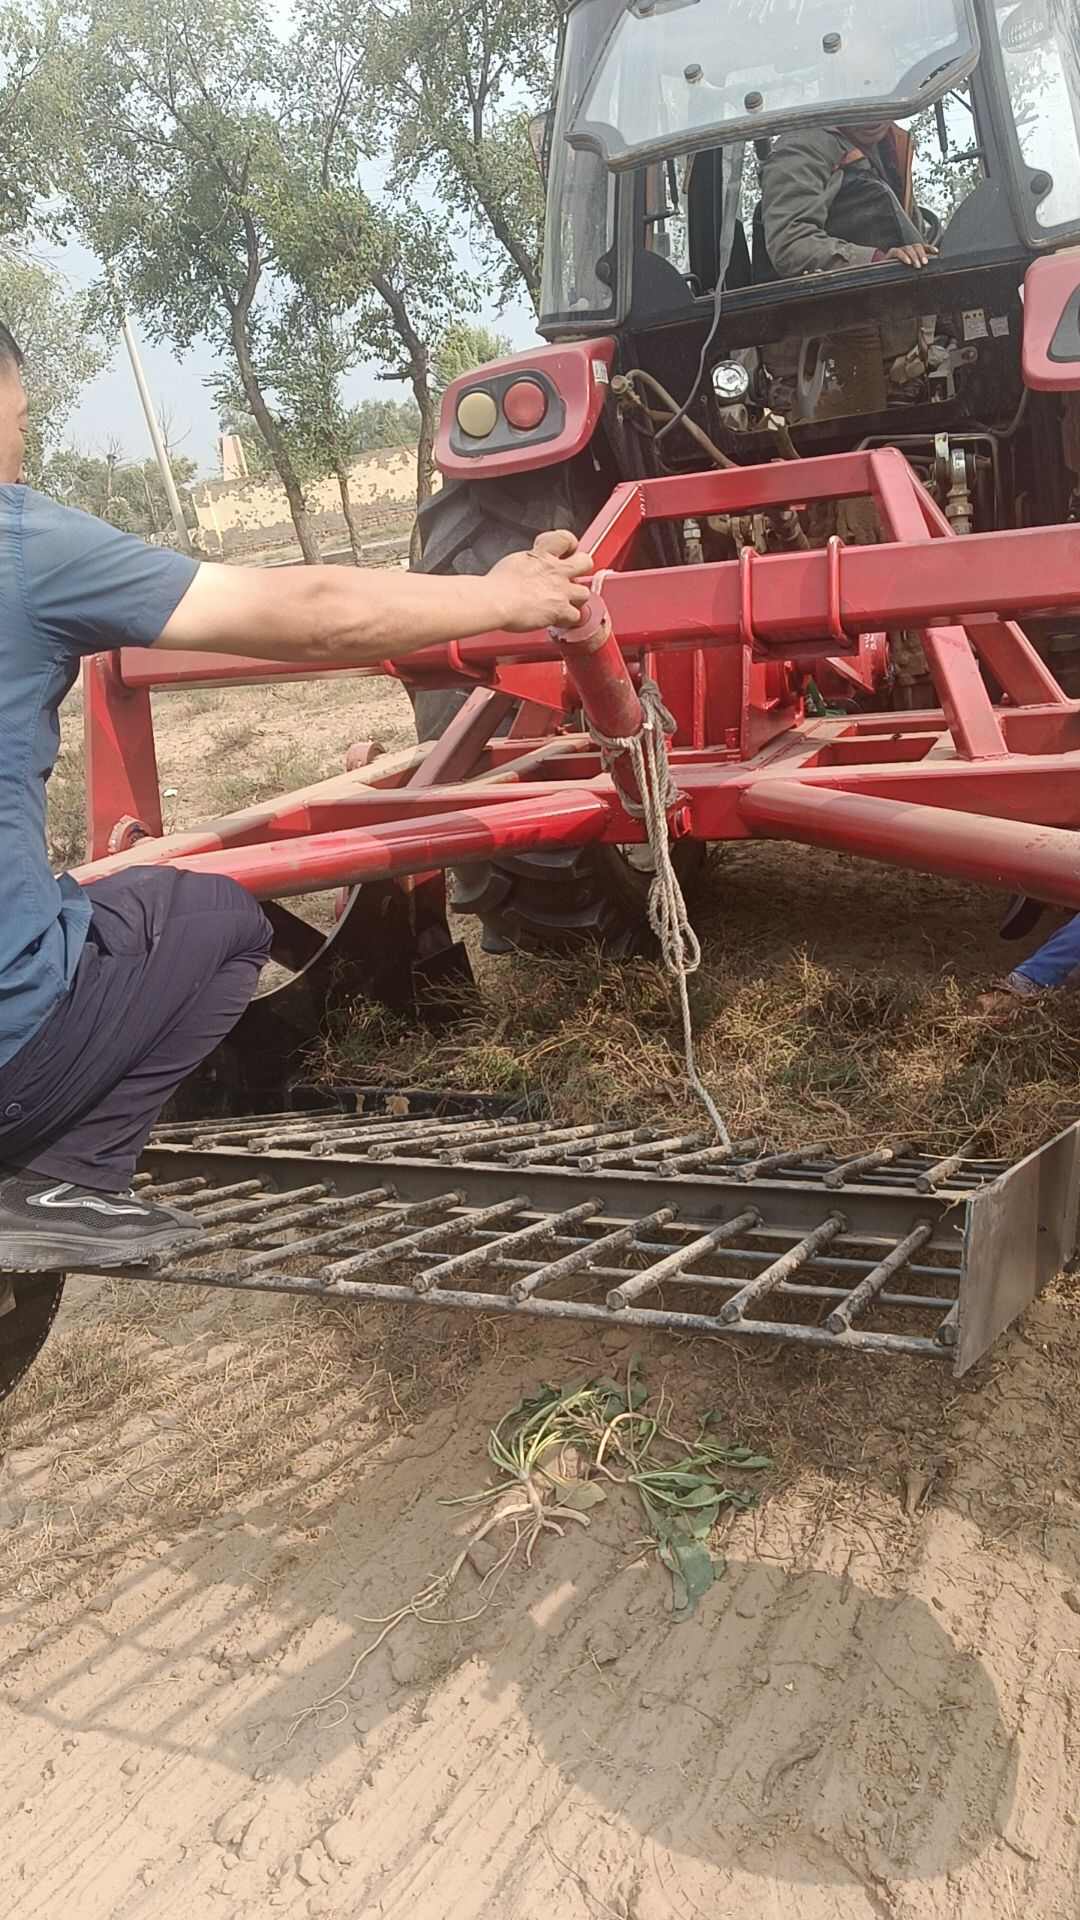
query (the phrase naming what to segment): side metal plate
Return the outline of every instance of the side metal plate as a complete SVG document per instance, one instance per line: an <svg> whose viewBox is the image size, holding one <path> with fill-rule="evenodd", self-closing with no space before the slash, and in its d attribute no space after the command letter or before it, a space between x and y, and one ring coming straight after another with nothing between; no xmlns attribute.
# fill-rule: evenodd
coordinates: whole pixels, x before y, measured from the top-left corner
<svg viewBox="0 0 1080 1920"><path fill-rule="evenodd" d="M956 1375L965 1373L1044 1288L1070 1261L1076 1252L1080 1184L1080 1123L1076 1123L1013 1167L968 1202L963 1269L960 1293Z"/></svg>

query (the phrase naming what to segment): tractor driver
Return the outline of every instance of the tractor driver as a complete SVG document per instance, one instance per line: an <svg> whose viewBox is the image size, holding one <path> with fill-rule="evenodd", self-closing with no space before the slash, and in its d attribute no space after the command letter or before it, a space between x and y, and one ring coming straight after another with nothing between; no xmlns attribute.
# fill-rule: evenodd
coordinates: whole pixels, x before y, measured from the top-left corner
<svg viewBox="0 0 1080 1920"><path fill-rule="evenodd" d="M130 867L85 891L69 876L53 877L46 848L46 787L59 747L58 710L85 656L122 645L236 654L323 666L368 664L493 629L520 631L577 624L593 562L568 532L542 534L532 549L503 559L484 577L449 577L334 567L273 570L208 564L146 543L88 515L62 507L22 483L28 412L20 348L0 325L0 864L7 879L0 928L0 1301L4 1272L104 1268L144 1262L185 1239L190 1223L129 1191L136 1160L166 1099L231 1029L250 1000L271 944L271 926L256 901L228 878L165 867Z"/></svg>
<svg viewBox="0 0 1080 1920"><path fill-rule="evenodd" d="M773 269L781 278L867 266L894 260L912 268L924 269L932 252L914 196L913 177L914 141L897 123L881 122L856 129L811 128L779 137L763 164L762 206L765 246Z"/></svg>

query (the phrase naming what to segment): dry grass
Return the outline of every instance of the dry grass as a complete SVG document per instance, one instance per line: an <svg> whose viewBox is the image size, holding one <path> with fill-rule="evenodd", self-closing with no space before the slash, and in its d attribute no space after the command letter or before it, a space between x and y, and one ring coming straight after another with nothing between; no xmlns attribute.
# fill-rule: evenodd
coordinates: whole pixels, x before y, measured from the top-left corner
<svg viewBox="0 0 1080 1920"><path fill-rule="evenodd" d="M58 757L48 788L48 847L50 863L55 869L64 869L76 865L84 858L86 849L85 761L81 734L74 725L65 732L65 744Z"/></svg>
<svg viewBox="0 0 1080 1920"><path fill-rule="evenodd" d="M101 1561L164 1533L179 1532L249 1503L273 1501L294 1525L304 1527L351 1484L361 1462L437 1403L452 1404L494 1338L483 1325L447 1327L444 1318L428 1315L422 1328L402 1312L378 1309L366 1314L299 1301L226 1302L205 1290L104 1285L91 1307L50 1340L20 1390L0 1411L0 1458L32 1467L33 1496L19 1526L7 1534L0 1576L0 1606L30 1595L48 1598Z"/></svg>
<svg viewBox="0 0 1080 1920"><path fill-rule="evenodd" d="M700 1064L735 1130L789 1146L822 1141L840 1148L895 1135L942 1151L975 1138L983 1151L1019 1156L1076 1116L1080 1095L1080 1000L1064 996L1004 1027L990 1025L973 1011L976 992L1017 957L995 938L1000 899L971 889L789 847L727 849L712 861L695 913L707 956L693 989ZM628 1121L693 1115L682 1083L677 1016L669 981L659 966L645 959L614 966L592 951L566 961L519 955L481 965L479 1008L466 1009L462 1023L437 1035L412 1030L361 1004L331 1037L323 1067L333 1076L511 1091L542 1087L559 1119Z"/></svg>

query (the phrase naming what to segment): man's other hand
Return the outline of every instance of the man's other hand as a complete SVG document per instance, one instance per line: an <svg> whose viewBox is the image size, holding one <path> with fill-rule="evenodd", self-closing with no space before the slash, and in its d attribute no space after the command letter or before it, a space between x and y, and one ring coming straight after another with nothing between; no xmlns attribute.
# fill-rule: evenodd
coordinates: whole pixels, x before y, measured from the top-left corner
<svg viewBox="0 0 1080 1920"><path fill-rule="evenodd" d="M881 257L885 260L894 260L913 269L922 269L927 266L931 257L937 254L937 248L919 242L892 247Z"/></svg>
<svg viewBox="0 0 1080 1920"><path fill-rule="evenodd" d="M566 529L540 534L531 550L513 554L498 562L487 577L504 602L501 625L511 632L525 632L553 627L572 628L579 624L581 611L588 597L587 578L595 571L592 556L578 546L577 538Z"/></svg>

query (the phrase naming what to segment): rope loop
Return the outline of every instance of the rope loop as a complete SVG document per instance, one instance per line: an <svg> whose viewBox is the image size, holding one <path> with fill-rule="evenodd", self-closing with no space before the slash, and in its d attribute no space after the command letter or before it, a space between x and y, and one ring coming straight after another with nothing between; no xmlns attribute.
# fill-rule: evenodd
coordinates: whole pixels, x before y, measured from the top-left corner
<svg viewBox="0 0 1080 1920"><path fill-rule="evenodd" d="M642 730L634 737L610 738L589 724L590 736L600 749L603 766L610 771L621 755L629 755L639 799L635 800L619 786L620 801L629 815L643 820L655 870L649 893L648 920L659 946L663 963L677 984L683 1032L685 1069L688 1085L709 1116L721 1147L731 1147L730 1133L697 1068L688 987L688 978L701 967L701 945L690 921L683 893L672 859L668 814L680 797L670 766L669 743L677 724L663 702L658 686L648 678L642 680L639 693L643 714Z"/></svg>

